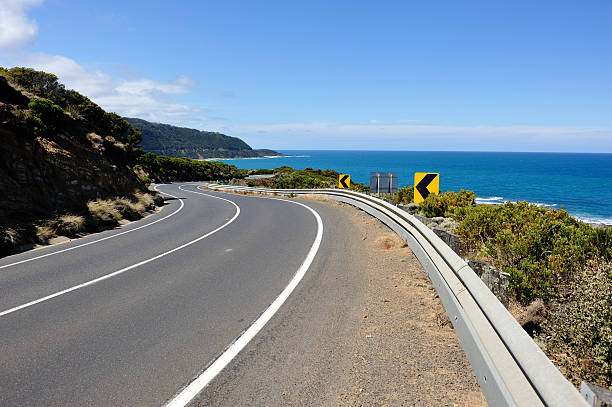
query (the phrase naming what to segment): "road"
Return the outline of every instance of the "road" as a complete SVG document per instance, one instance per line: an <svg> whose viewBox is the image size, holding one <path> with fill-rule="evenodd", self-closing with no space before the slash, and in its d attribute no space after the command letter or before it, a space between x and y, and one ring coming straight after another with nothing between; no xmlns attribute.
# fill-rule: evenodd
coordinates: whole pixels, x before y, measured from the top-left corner
<svg viewBox="0 0 612 407"><path fill-rule="evenodd" d="M299 349L311 349L326 341L325 334L335 332L328 340L336 340L345 313L350 312L364 285L355 269L360 266L358 256L351 256L352 244L346 237L348 231L332 206L313 201L290 201L203 191L190 184L166 184L157 188L170 198L163 210L141 221L66 243L0 259L0 406L160 406L173 401L180 405L180 389L208 374L205 392L196 391L195 403L216 405L214 398L221 388L236 393L232 397L244 401L254 398L252 384L228 383L228 374L248 367L235 365L246 357L255 360L261 357L261 344L270 339L276 346L275 355L295 361L274 372L254 370L240 377L269 374L277 388L282 388L282 377L305 373L301 367L307 365ZM229 358L227 349L239 336L246 347L216 378L211 372L211 362ZM250 344L245 338L256 326L261 329ZM273 390L260 397L274 398ZM266 369L275 370L274 364L266 363ZM300 332L293 325L299 319Z"/></svg>

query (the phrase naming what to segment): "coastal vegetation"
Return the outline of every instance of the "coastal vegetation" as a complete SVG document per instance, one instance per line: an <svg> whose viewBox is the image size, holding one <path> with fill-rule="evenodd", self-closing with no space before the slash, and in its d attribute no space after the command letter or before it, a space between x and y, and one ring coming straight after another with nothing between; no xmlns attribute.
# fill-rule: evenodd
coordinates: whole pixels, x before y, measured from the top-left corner
<svg viewBox="0 0 612 407"><path fill-rule="evenodd" d="M454 232L461 237L463 256L486 262L509 274L511 291L515 302L521 308L537 300L544 304L546 318L531 334L554 362L564 371L565 375L577 385L584 380L607 387L612 386L612 228L598 228L576 220L566 210L546 208L525 202L507 202L501 205L476 205L474 192L462 190L458 193L451 191L438 195L431 194L418 206L421 213L427 217L446 216L459 223ZM391 197L398 203L405 203L412 187L407 186Z"/></svg>
<svg viewBox="0 0 612 407"><path fill-rule="evenodd" d="M307 168L303 170L297 170L286 166L273 169L250 170L247 175L267 175L270 177L251 179L246 179L245 185L253 187L264 187L280 189L301 189L324 188L333 188L337 187L340 173L329 169L317 169ZM350 189L362 192L369 191L369 187L361 183L355 183L351 181Z"/></svg>
<svg viewBox="0 0 612 407"><path fill-rule="evenodd" d="M215 161L201 161L185 158L168 157L149 153L143 153L137 157L134 169L141 179L146 183L157 182L186 181L215 180L220 181L224 181L236 178L243 178L247 175L248 170L237 169L235 166Z"/></svg>

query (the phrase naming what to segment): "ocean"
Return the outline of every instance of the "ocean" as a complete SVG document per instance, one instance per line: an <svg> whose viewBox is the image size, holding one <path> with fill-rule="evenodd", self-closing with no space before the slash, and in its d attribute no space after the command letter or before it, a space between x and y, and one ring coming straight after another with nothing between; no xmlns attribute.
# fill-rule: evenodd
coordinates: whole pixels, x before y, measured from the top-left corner
<svg viewBox="0 0 612 407"><path fill-rule="evenodd" d="M282 166L289 166L296 169L312 168L317 169L330 169L350 175L352 181L369 184L369 172L398 172L400 186L414 185L414 172L440 172L440 191L467 189L475 192L479 203L501 203L507 201L526 201L553 208L564 208L573 216L585 221L612 224L612 154L552 153L451 152L387 151L346 151L292 150L280 152L291 155L287 157L252 159L231 159L222 161L245 169L276 168Z"/></svg>

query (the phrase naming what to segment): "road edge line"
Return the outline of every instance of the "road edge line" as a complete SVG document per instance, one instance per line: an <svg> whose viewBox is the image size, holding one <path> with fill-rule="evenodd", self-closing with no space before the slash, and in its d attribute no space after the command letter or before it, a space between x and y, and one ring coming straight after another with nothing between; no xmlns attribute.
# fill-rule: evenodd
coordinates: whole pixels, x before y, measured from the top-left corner
<svg viewBox="0 0 612 407"><path fill-rule="evenodd" d="M230 200L212 195L206 194L202 194L232 203L236 208L236 212L234 216L221 226L195 239L175 248L148 259L124 268L78 285L69 288L15 307L0 312L0 318L18 311L63 295L82 288L95 284L99 282L113 277L143 265L154 261L165 256L180 250L208 237L224 228L233 222L240 215L240 207L234 202ZM178 199L178 197L165 193L165 194Z"/></svg>
<svg viewBox="0 0 612 407"><path fill-rule="evenodd" d="M215 361L176 395L165 404L164 407L185 407L234 359L271 319L285 302L299 284L311 265L319 249L322 240L323 232L323 223L319 214L313 209L303 203L281 199L273 198L268 198L300 205L309 210L314 216L317 222L317 233L314 241L306 257L288 284L276 298L256 320L237 338L226 349ZM184 190L179 187L182 191L197 193L197 194L208 195L200 192Z"/></svg>

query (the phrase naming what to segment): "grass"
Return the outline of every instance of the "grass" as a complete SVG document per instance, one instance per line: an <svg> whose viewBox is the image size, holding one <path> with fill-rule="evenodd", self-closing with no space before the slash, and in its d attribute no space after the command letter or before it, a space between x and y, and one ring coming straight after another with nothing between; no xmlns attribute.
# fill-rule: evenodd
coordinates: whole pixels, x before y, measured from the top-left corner
<svg viewBox="0 0 612 407"><path fill-rule="evenodd" d="M60 236L76 237L86 233L92 233L117 226L121 220L136 220L141 218L150 210L163 204L163 198L158 194L137 192L130 198L123 197L110 199L99 199L88 202L85 209L80 214L70 213L57 215L51 218L25 221L15 225L0 225L0 257L13 254L18 246L28 243L48 243L50 239Z"/></svg>

